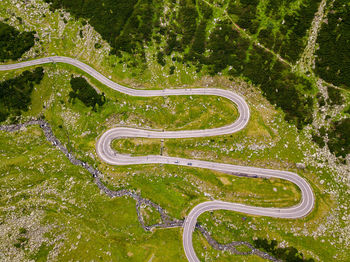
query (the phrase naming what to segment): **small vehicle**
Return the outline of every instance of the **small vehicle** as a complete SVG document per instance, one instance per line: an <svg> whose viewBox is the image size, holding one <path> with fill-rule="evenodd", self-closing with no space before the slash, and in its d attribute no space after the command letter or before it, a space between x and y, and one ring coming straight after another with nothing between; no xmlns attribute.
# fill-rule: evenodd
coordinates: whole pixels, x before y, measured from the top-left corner
<svg viewBox="0 0 350 262"><path fill-rule="evenodd" d="M177 160L176 159L175 164L178 164L180 162Z"/></svg>
<svg viewBox="0 0 350 262"><path fill-rule="evenodd" d="M192 163L189 162L187 165L192 166Z"/></svg>

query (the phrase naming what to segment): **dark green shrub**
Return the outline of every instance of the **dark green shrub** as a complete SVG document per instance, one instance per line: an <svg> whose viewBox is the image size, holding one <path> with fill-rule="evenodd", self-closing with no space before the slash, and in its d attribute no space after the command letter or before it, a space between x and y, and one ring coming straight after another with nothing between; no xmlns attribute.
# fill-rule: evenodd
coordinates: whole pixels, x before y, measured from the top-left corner
<svg viewBox="0 0 350 262"><path fill-rule="evenodd" d="M323 93L317 93L316 97L318 101L319 105L319 107L321 107L325 105L326 103L324 98L322 94Z"/></svg>
<svg viewBox="0 0 350 262"><path fill-rule="evenodd" d="M6 120L9 115L18 116L20 115L22 111L27 111L29 106L31 103L31 95L34 85L35 84L39 84L42 79L44 75L42 67L38 67L32 71L25 71L20 75L14 78L6 80L7 81L0 82L0 122Z"/></svg>
<svg viewBox="0 0 350 262"><path fill-rule="evenodd" d="M95 43L94 47L96 48L94 49L99 49L103 46L99 43Z"/></svg>
<svg viewBox="0 0 350 262"><path fill-rule="evenodd" d="M248 29L251 34L255 34L258 27L258 21L256 21L256 8L259 2L258 0L240 0L239 2L237 1L230 1L230 3L228 9L228 13L231 14L235 15L239 17L237 24L241 27L247 29Z"/></svg>
<svg viewBox="0 0 350 262"><path fill-rule="evenodd" d="M34 46L34 36L35 32L19 32L13 27L7 24L0 21L0 61L2 62L8 60L15 60L19 58L27 51Z"/></svg>
<svg viewBox="0 0 350 262"><path fill-rule="evenodd" d="M22 227L19 229L19 233L22 234L26 234L27 233L27 229L26 229Z"/></svg>
<svg viewBox="0 0 350 262"><path fill-rule="evenodd" d="M175 66L171 66L170 69L169 75L170 73L170 75L174 74L175 68Z"/></svg>
<svg viewBox="0 0 350 262"><path fill-rule="evenodd" d="M332 123L332 125L328 131L328 136L329 140L328 142L328 146L331 152L335 154L338 158L340 156L345 158L348 153L349 155L350 151L350 118L346 118Z"/></svg>
<svg viewBox="0 0 350 262"><path fill-rule="evenodd" d="M335 0L332 9L327 16L327 23L323 23L316 42L319 44L319 48L316 52L316 71L323 79L336 85L345 88L350 89L350 22L349 24L350 16L350 8L348 0Z"/></svg>
<svg viewBox="0 0 350 262"><path fill-rule="evenodd" d="M299 252L296 248L292 247L278 248L277 246L278 244L276 240L274 240L268 241L267 239L259 238L255 240L254 239L253 243L256 248L265 250L267 252L273 255L274 257L283 261L290 262L312 262L315 260L311 258L305 259L302 253Z"/></svg>
<svg viewBox="0 0 350 262"><path fill-rule="evenodd" d="M69 95L71 100L74 101L75 98L77 98L85 104L85 106L90 107L94 110L96 110L96 105L102 106L105 102L105 98L103 92L100 96L96 91L84 78L80 77L72 77L70 81L71 87L74 90L69 93Z"/></svg>
<svg viewBox="0 0 350 262"><path fill-rule="evenodd" d="M164 52L161 52L161 51L157 53L157 61L160 65L165 66L166 64L166 62L164 56Z"/></svg>
<svg viewBox="0 0 350 262"><path fill-rule="evenodd" d="M315 133L312 134L312 139L315 143L319 145L319 147L323 148L325 145L324 139L320 136Z"/></svg>
<svg viewBox="0 0 350 262"><path fill-rule="evenodd" d="M340 105L344 103L344 100L339 89L329 86L327 86L328 97L327 102L332 105Z"/></svg>

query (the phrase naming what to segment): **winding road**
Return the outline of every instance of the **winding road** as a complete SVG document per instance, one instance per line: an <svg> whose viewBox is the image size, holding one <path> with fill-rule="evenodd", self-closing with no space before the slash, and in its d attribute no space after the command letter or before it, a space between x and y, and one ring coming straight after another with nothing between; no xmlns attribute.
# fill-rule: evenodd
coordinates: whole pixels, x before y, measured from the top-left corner
<svg viewBox="0 0 350 262"><path fill-rule="evenodd" d="M315 200L312 189L306 180L292 172L235 165L205 161L155 155L133 157L128 155L119 154L111 149L111 143L114 139L123 138L139 137L148 138L186 138L216 136L234 133L243 129L249 121L250 115L249 107L243 98L236 94L228 90L208 88L188 89L141 90L134 89L125 87L114 82L104 76L86 64L75 59L66 57L54 56L14 64L0 65L0 71L10 70L49 63L64 63L72 65L84 71L105 85L119 92L133 96L145 97L164 96L195 95L210 95L224 97L235 103L238 109L239 115L238 119L233 123L229 125L217 128L200 130L180 131L169 131L161 132L122 127L113 128L105 132L99 139L96 145L96 151L101 159L111 165L128 165L157 163L188 166L214 170L232 174L238 174L250 177L276 178L290 181L299 187L302 195L302 200L298 205L287 208L266 208L221 201L208 201L199 204L192 209L185 220L183 234L183 245L186 256L189 261L200 261L195 253L192 243L192 236L198 217L205 212L215 210L229 210L253 215L292 219L300 218L306 216L313 209Z"/></svg>

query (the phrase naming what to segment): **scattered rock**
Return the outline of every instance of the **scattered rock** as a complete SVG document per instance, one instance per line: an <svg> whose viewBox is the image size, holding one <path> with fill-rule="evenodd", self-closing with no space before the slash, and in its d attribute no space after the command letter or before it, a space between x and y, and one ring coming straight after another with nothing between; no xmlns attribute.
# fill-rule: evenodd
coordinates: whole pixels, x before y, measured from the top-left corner
<svg viewBox="0 0 350 262"><path fill-rule="evenodd" d="M301 169L305 169L306 167L307 166L303 163L296 163L296 168Z"/></svg>

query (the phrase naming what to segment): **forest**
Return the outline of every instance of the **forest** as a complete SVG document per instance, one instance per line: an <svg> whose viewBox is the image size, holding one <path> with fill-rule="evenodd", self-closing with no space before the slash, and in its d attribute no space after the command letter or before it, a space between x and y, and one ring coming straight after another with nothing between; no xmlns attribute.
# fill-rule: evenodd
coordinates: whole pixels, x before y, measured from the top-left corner
<svg viewBox="0 0 350 262"><path fill-rule="evenodd" d="M20 75L14 78L6 80L0 83L0 122L5 121L11 114L14 118L16 116L20 116L22 111L27 111L29 106L31 103L31 95L34 85L40 83L44 75L43 69L42 67L38 67L31 71L25 71Z"/></svg>
<svg viewBox="0 0 350 262"><path fill-rule="evenodd" d="M341 91L337 88L331 86L327 86L327 90L328 96L327 103L333 106L334 105L341 105L345 102L343 97L342 96Z"/></svg>
<svg viewBox="0 0 350 262"><path fill-rule="evenodd" d="M346 118L341 120L333 122L331 126L328 131L328 146L331 152L335 154L336 156L345 158L347 154L350 154L350 137L349 133L350 127L350 118Z"/></svg>
<svg viewBox="0 0 350 262"><path fill-rule="evenodd" d="M301 2L301 5L297 12L288 12L282 11L283 8L288 6L286 1L280 0L271 0L269 1L264 14L266 17L267 23L261 25L260 19L257 15L256 10L259 4L259 0L243 0L239 1L230 1L228 12L233 17L238 16L237 25L242 28L247 29L250 34L258 34L258 38L261 43L268 48L279 54L288 61L294 63L298 60L306 45L306 34L317 11L321 0L305 0Z"/></svg>
<svg viewBox="0 0 350 262"><path fill-rule="evenodd" d="M248 30L250 34L255 34L257 31L259 25L259 21L256 18L256 10L259 3L259 0L241 0L239 1L230 1L228 8L228 13L232 15L234 15L238 17L237 25L240 27Z"/></svg>
<svg viewBox="0 0 350 262"><path fill-rule="evenodd" d="M349 134L350 126L350 118L345 118L337 121L333 121L327 130L323 125L318 131L318 133L314 132L312 136L313 141L317 143L321 148L327 144L328 148L333 154L341 159L346 157L350 152L350 138Z"/></svg>
<svg viewBox="0 0 350 262"><path fill-rule="evenodd" d="M276 258L287 262L314 262L314 259L310 258L309 259L305 259L302 253L299 252L296 248L292 247L277 247L279 243L275 240L268 241L267 239L259 238L257 238L254 242L254 246L257 248L262 249L271 254Z"/></svg>
<svg viewBox="0 0 350 262"><path fill-rule="evenodd" d="M257 47L252 47L251 41L241 36L233 27L231 21L227 20L217 22L215 27L210 34L206 31L213 14L212 8L203 1L185 0L179 0L177 12L167 14L170 23L165 26L160 25L160 17L162 10L162 3L150 0L130 1L121 1L115 2L110 0L92 1L45 0L51 2L51 9L64 7L74 15L88 20L95 28L113 47L112 53L122 56L122 52L130 53L144 61L144 45L154 40L159 43L161 36L166 40L165 47L156 53L156 59L161 66L166 66L166 56L178 53L171 59L188 64L193 64L197 67L197 71L204 70L211 75L215 75L230 68L229 75L234 76L242 76L261 88L267 99L285 112L286 119L300 128L312 122L313 98L303 95L311 90L311 85L308 80L293 73L289 67L276 60L274 56ZM227 11L238 16L238 25L248 29L251 34L256 33L259 24L255 21L256 8L260 1L254 0L243 0L239 1L231 1ZM304 34L311 21L311 17L318 5L319 0L314 0L303 5L301 9L305 8L312 10L308 12L301 11L293 17L286 18L285 31L291 38L290 47L297 47L292 37L295 32L297 38ZM172 9L178 5L173 1L168 3ZM294 59L300 52L301 46L295 53ZM270 0L275 6L278 0ZM170 69L170 73L174 73L174 69ZM209 55L205 54L210 50Z"/></svg>
<svg viewBox="0 0 350 262"><path fill-rule="evenodd" d="M261 88L265 97L273 104L282 109L285 113L286 120L293 123L299 128L311 123L314 103L312 96L304 95L311 92L312 88L310 81L305 78L292 73L289 67L278 60L271 54L259 47L254 46L250 49L250 41L241 37L237 31L233 30L230 22L226 20L218 23L215 29L210 35L208 40L204 45L211 50L210 56L205 56L198 53L194 56L189 57L189 58L206 65L210 74L215 75L227 68L231 68L228 72L229 75L236 76L242 76Z"/></svg>
<svg viewBox="0 0 350 262"><path fill-rule="evenodd" d="M35 40L34 36L35 32L20 32L13 27L5 23L0 21L0 62L3 62L7 60L16 60L21 57L24 53L34 46Z"/></svg>
<svg viewBox="0 0 350 262"><path fill-rule="evenodd" d="M93 110L96 111L96 106L102 106L105 102L105 97L103 92L101 95L97 93L95 89L87 82L85 78L81 77L73 77L72 75L70 82L72 90L69 94L70 101L74 103L75 98L77 98L84 103L84 105L88 107L92 107Z"/></svg>
<svg viewBox="0 0 350 262"><path fill-rule="evenodd" d="M155 3L151 0L118 0L120 1L108 0L97 1L91 0L78 0L74 1L68 0L44 0L49 3L52 10L64 8L76 17L84 19L90 23L101 35L103 39L107 41L111 45L112 49L110 53L120 55L122 51L142 56L144 56L143 47L143 42L150 40L153 28L157 26L158 20L154 18L157 11Z"/></svg>
<svg viewBox="0 0 350 262"><path fill-rule="evenodd" d="M326 81L338 86L348 89L350 89L350 6L348 0L335 0L332 8L327 17L327 23L323 23L317 40L319 48L316 52L316 71L320 77Z"/></svg>

